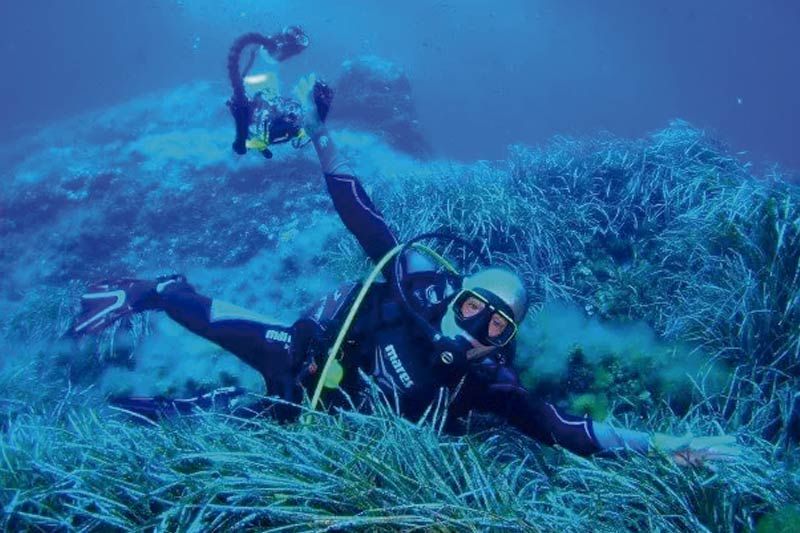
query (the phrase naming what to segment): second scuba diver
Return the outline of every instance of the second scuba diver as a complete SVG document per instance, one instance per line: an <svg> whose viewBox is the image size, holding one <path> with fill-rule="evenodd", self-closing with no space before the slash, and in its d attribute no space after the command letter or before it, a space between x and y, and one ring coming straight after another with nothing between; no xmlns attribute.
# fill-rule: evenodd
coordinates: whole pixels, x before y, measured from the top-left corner
<svg viewBox="0 0 800 533"><path fill-rule="evenodd" d="M332 94L323 84L309 77L299 83L302 129L314 145L332 202L342 221L372 260L382 265L383 281L373 283L360 307L342 345L336 384L320 383L329 351L361 287L352 283L326 297L292 325L280 325L246 309L200 294L181 274L150 280L120 279L93 285L81 300L83 310L72 331L76 335L94 333L131 314L151 310L162 311L185 328L221 346L261 373L269 395L278 399L262 407L281 421L293 421L300 415L299 403L314 390L322 389L325 406L369 408L370 388L360 371L409 419L418 420L432 404L447 407L448 419L461 419L473 411L492 413L535 440L548 445L558 445L580 455L625 448L645 454L658 451L671 455L679 464L700 464L705 460L729 460L739 453L733 437L684 438L615 428L606 423L567 414L523 388L513 366L516 348L515 336L530 304L521 278L509 270L492 266L465 277L436 268L434 262L411 248L397 254L398 241L347 162L340 155L324 122ZM151 417L167 410L187 410L214 399L215 394L188 401L130 397L123 406Z"/></svg>

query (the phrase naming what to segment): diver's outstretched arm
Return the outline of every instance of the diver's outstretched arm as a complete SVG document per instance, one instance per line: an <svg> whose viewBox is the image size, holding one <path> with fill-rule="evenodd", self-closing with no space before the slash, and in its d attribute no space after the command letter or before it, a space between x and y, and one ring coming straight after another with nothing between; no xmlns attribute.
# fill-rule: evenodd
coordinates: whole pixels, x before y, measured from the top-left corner
<svg viewBox="0 0 800 533"><path fill-rule="evenodd" d="M374 206L347 160L342 157L318 111L313 96L315 82L313 76L304 80L298 85L297 92L305 109L304 128L311 139L319 159L329 192L338 213L346 227L356 238L369 257L378 262L383 256L396 246L398 242L382 215Z"/></svg>
<svg viewBox="0 0 800 533"><path fill-rule="evenodd" d="M347 228L356 238L369 257L378 262L382 257L396 246L398 242L382 215L374 206L357 177L354 174L348 163L341 158L325 126L323 126L312 139L321 162L328 190L338 214Z"/></svg>
<svg viewBox="0 0 800 533"><path fill-rule="evenodd" d="M546 445L560 445L574 453L585 456L591 455L604 450L596 435L593 421L589 418L576 417L562 412L549 403L536 398L519 385L502 380L503 382L494 383L479 395L475 395L478 409L496 414L523 433Z"/></svg>
<svg viewBox="0 0 800 533"><path fill-rule="evenodd" d="M481 409L493 412L527 435L545 444L552 445L556 444L580 455L628 450L646 455L663 454L683 466L701 466L707 461L733 461L743 452L737 445L735 437L725 435L704 437L675 437L664 434L655 434L615 427L607 423L594 421L589 417L578 417L564 413L551 404L535 397L521 386L515 373L504 366L498 373L498 379L481 394L475 396Z"/></svg>

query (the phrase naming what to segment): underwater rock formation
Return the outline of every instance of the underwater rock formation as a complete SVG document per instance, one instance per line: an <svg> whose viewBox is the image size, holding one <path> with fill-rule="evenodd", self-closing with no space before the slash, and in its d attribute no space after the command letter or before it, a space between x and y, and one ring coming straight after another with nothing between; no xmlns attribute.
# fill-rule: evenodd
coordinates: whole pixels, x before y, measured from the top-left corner
<svg viewBox="0 0 800 533"><path fill-rule="evenodd" d="M421 132L412 96L411 83L401 67L385 59L374 56L365 56L354 60L346 61L343 65L343 71L335 84L336 96L332 111L333 119L345 121L361 129L377 132L390 145L402 151L418 157L424 156L431 151Z"/></svg>

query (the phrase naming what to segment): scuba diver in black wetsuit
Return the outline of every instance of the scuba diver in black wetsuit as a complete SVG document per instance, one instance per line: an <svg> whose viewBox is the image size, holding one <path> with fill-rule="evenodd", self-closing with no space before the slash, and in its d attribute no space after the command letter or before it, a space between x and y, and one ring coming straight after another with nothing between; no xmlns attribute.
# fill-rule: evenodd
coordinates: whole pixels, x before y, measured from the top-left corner
<svg viewBox="0 0 800 533"><path fill-rule="evenodd" d="M580 455L626 448L645 453L663 450L680 463L699 464L705 459L730 459L739 453L732 437L683 438L619 429L586 417L571 416L530 394L521 384L513 367L516 332L528 309L527 293L519 277L507 269L490 267L466 277L438 270L432 260L398 241L345 160L339 154L324 121L332 93L310 76L298 85L303 112L302 127L314 145L333 204L343 222L373 261L377 262L385 280L372 285L357 310L338 359L339 375L331 379L326 360L336 337L355 301L362 296L360 284L350 284L327 296L291 326L279 325L247 310L197 293L182 275L173 275L152 281L125 279L94 284L82 299L83 312L72 330L77 335L96 332L129 314L149 310L162 310L182 326L230 351L264 376L268 394L281 400L262 406L279 420L296 420L300 411L297 405L313 390L324 390L325 405L366 407L368 385L358 373L362 370L392 402L396 399L401 415L416 420L432 405L446 406L449 418L461 418L473 410L492 413L542 443L562 446ZM166 407L181 412L226 401L239 391L230 389L185 401L129 397L123 407L153 417Z"/></svg>

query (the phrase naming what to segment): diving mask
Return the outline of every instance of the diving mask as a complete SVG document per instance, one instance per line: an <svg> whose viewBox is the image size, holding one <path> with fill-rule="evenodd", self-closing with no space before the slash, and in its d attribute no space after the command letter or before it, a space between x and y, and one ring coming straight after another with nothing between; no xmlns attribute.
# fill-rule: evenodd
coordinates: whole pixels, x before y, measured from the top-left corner
<svg viewBox="0 0 800 533"><path fill-rule="evenodd" d="M492 293L482 289L463 289L456 296L452 304L456 324L476 340L486 346L502 347L509 343L516 336L517 326L513 319L511 310L506 303Z"/></svg>

